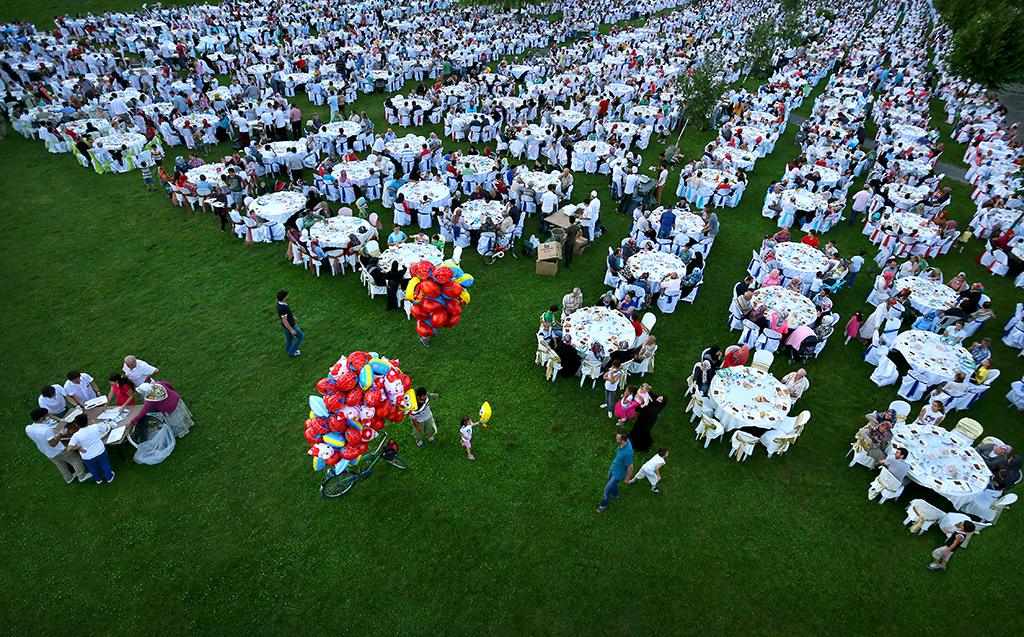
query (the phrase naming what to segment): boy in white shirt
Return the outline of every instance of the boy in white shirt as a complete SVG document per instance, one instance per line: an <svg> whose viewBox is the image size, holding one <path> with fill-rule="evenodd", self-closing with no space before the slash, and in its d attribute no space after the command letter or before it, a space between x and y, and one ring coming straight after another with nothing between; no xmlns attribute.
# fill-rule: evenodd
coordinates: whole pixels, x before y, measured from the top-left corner
<svg viewBox="0 0 1024 637"><path fill-rule="evenodd" d="M108 424L101 422L88 426L88 417L84 414L80 414L68 427L68 432L72 434L71 438L67 447L67 451L77 451L97 484L101 484L104 478L109 483L113 481L115 474L110 467L108 455L103 438L111 428Z"/></svg>
<svg viewBox="0 0 1024 637"><path fill-rule="evenodd" d="M657 454L647 461L629 484L632 484L642 477L646 477L652 486L652 492L657 493L662 493L657 484L661 481L660 468L665 465L668 454L668 449L663 447L658 450Z"/></svg>

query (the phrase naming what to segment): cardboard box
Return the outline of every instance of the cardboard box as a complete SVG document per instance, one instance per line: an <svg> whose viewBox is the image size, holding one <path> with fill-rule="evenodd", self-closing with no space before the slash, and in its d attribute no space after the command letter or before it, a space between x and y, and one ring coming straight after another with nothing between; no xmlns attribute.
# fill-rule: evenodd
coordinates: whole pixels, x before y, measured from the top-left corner
<svg viewBox="0 0 1024 637"><path fill-rule="evenodd" d="M558 271L558 261L537 261L536 266L536 275L556 276Z"/></svg>
<svg viewBox="0 0 1024 637"><path fill-rule="evenodd" d="M553 276L557 276L559 261L562 256L562 243L555 241L549 241L538 245L537 250L537 255L536 274L540 275Z"/></svg>

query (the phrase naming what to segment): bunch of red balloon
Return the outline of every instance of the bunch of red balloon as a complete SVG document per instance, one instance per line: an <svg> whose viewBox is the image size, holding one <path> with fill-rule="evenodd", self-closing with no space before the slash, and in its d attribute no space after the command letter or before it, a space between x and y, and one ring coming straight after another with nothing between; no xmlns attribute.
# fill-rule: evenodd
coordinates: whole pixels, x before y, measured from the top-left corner
<svg viewBox="0 0 1024 637"><path fill-rule="evenodd" d="M313 456L314 471L337 465L336 470L344 470L347 466L357 464L367 449L367 443L375 437L386 421L400 422L415 406L415 396L411 388L411 378L400 371L398 361L385 359L374 353L357 351L342 358L330 368L328 376L317 383L318 395L309 397L310 414L305 423L305 438L311 445L309 455Z"/></svg>
<svg viewBox="0 0 1024 637"><path fill-rule="evenodd" d="M411 279L406 290L406 299L412 302L411 315L417 319L416 332L422 337L431 337L440 327L449 328L455 326L461 319L462 308L470 301L469 288L474 280L472 275L463 272L459 266L451 262L436 266L427 261L421 261L410 266Z"/></svg>

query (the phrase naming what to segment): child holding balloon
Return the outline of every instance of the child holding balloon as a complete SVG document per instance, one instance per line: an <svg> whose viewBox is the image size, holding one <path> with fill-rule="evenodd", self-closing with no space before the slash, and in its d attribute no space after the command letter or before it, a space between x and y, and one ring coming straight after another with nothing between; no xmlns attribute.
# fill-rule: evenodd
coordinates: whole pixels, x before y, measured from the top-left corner
<svg viewBox="0 0 1024 637"><path fill-rule="evenodd" d="M471 450L471 441L473 433L473 427L482 423L472 421L471 416L463 416L460 425L461 444L467 449L467 456L468 460L475 460Z"/></svg>

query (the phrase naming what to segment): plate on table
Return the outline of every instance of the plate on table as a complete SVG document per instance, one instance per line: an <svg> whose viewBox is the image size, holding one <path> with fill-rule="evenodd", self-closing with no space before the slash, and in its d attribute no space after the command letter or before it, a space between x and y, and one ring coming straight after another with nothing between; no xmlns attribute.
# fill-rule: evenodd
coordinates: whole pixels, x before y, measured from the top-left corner
<svg viewBox="0 0 1024 637"><path fill-rule="evenodd" d="M107 397L97 397L90 400L85 403L85 408L92 408L107 404Z"/></svg>

